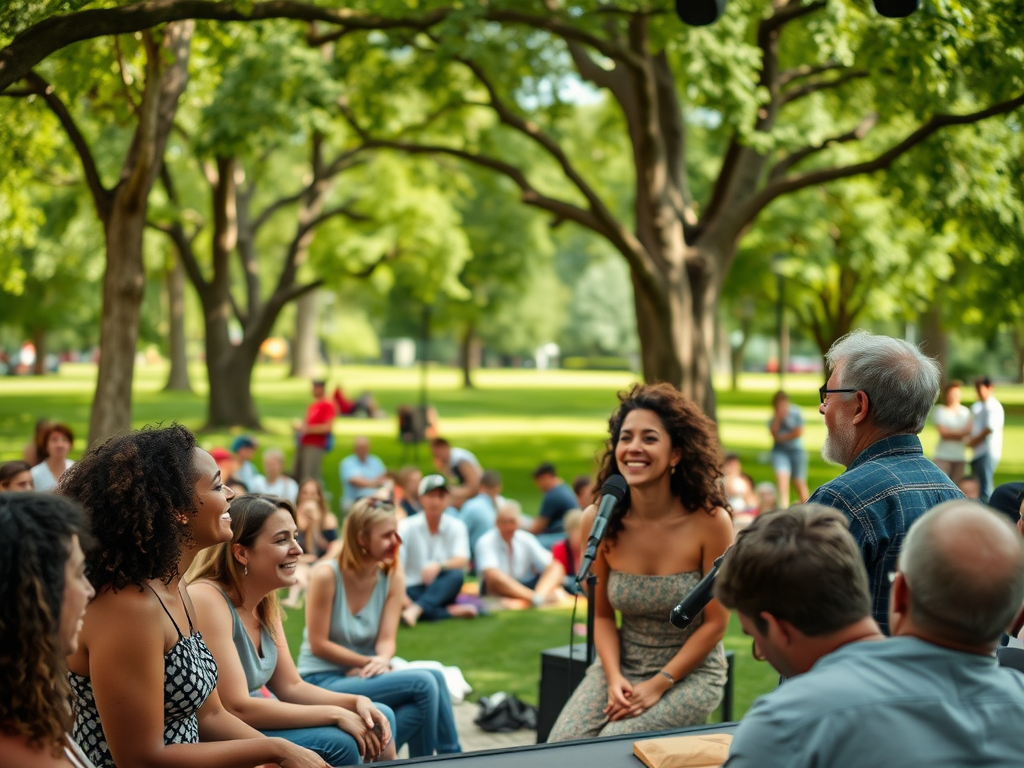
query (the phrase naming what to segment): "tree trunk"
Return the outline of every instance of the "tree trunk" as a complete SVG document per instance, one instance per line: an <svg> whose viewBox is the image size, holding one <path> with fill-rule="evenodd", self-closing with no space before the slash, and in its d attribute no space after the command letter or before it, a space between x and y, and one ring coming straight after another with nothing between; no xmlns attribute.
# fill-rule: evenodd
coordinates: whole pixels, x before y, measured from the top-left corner
<svg viewBox="0 0 1024 768"><path fill-rule="evenodd" d="M215 317L213 322L208 322L206 328L206 346L209 383L208 417L204 429L211 430L238 426L257 431L262 430L254 398L251 389L252 374L258 354L259 344L250 339L237 346L231 345L227 331L227 324L219 322Z"/></svg>
<svg viewBox="0 0 1024 768"><path fill-rule="evenodd" d="M147 59L146 89L139 110L140 117L118 184L110 198L105 220L106 254L100 339L101 353L95 393L90 418L89 443L92 444L131 427L131 402L134 365L145 279L143 259L143 232L147 216L149 193L162 165L164 149L181 94L187 82L189 47L195 22L181 22L166 25L161 46L152 46Z"/></svg>
<svg viewBox="0 0 1024 768"><path fill-rule="evenodd" d="M463 387L467 389L471 389L475 387L472 380L472 372L474 352L474 326L472 322L468 322L460 340L460 362L463 378Z"/></svg>
<svg viewBox="0 0 1024 768"><path fill-rule="evenodd" d="M710 418L715 418L715 400L710 373L711 367L709 337L713 337L714 311L703 295L700 302L695 302L692 289L706 290L704 285L688 285L678 277L666 275L663 280L654 282L632 273L638 333L643 342L641 346L641 358L644 378L647 383L667 382L677 386L681 392L698 404Z"/></svg>
<svg viewBox="0 0 1024 768"><path fill-rule="evenodd" d="M940 301L937 294L935 299L926 312L922 313L919 319L921 338L920 347L925 354L936 359L942 372L944 379L948 379L948 334L943 326Z"/></svg>
<svg viewBox="0 0 1024 768"><path fill-rule="evenodd" d="M35 348L35 360L33 366L33 375L42 376L47 373L46 362L47 349L46 348L46 331L42 327L32 328L32 334L33 344Z"/></svg>
<svg viewBox="0 0 1024 768"><path fill-rule="evenodd" d="M164 391L173 391L192 392L188 371L185 330L184 324L185 284L184 270L178 255L172 255L172 268L166 272L166 284L168 303L169 341L170 372Z"/></svg>
<svg viewBox="0 0 1024 768"><path fill-rule="evenodd" d="M315 375L317 367L321 361L318 348L317 325L317 313L318 305L316 291L311 291L300 298L296 304L295 331L291 346L291 369L288 376L295 378L310 378Z"/></svg>
<svg viewBox="0 0 1024 768"><path fill-rule="evenodd" d="M106 227L106 266L103 284L103 298L100 337L100 356L95 394L90 418L89 443L93 444L130 428L133 373L145 280L145 272L142 255L143 233L147 208L145 200L128 200L120 193L126 188L122 184L115 194L110 219Z"/></svg>

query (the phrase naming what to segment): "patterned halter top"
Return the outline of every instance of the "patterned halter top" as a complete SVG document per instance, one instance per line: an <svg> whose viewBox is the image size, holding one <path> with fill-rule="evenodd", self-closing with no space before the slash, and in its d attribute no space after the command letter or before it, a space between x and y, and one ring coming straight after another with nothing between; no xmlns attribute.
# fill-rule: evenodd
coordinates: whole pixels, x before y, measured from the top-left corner
<svg viewBox="0 0 1024 768"><path fill-rule="evenodd" d="M185 607L189 623L189 635L185 637L155 590L158 601L177 631L179 640L164 656L165 672L164 681L164 744L197 743L199 739L197 712L215 687L217 680L217 667L214 658L199 633L194 631L191 617ZM74 696L76 716L72 736L97 768L115 768L98 714L90 678L69 672L69 679Z"/></svg>

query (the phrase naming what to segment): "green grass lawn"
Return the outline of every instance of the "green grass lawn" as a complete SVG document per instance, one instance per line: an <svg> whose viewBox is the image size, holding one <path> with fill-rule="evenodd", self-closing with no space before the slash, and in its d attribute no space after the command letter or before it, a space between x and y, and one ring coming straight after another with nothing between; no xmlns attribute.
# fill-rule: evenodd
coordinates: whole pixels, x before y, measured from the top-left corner
<svg viewBox="0 0 1024 768"><path fill-rule="evenodd" d="M506 496L519 500L528 513L537 510L541 498L529 474L542 461L553 461L564 479L593 471L595 458L603 451L608 417L616 404L615 394L636 379L629 373L509 370L483 370L476 373L476 389L462 390L459 371L434 367L429 373L429 400L439 410L441 431L456 444L473 450L485 466L502 472ZM473 696L507 690L536 703L541 650L569 643L569 611L502 612L472 621L451 621L399 631L398 654L407 659L432 659L459 666L474 689ZM0 461L19 457L38 417L67 421L79 437L72 455L77 457L84 447L95 374L91 365L65 365L59 375L40 379L0 377ZM418 401L419 371L367 366L348 366L333 375L350 395L369 388L392 417L381 419L341 419L335 422L336 447L324 462L325 481L334 498L339 498L338 462L350 452L351 439L358 434L370 435L373 452L394 468L411 462L429 471L430 453L422 445L416 455L397 442L396 407ZM767 425L776 377L763 374L745 374L738 392L728 391L720 380L718 417L723 445L741 456L745 468L756 481L773 479L764 455L771 448ZM132 416L135 426L178 421L196 430L205 418L205 372L198 366L191 372L197 394L163 393L166 370L156 365L137 370ZM266 432L256 435L262 447L277 446L292 456L291 420L302 415L308 402L308 382L288 379L283 366L260 366L256 372L254 390ZM787 375L785 388L804 411L812 489L838 474L839 468L825 464L817 454L826 432L817 412L819 376ZM756 696L774 687L777 677L769 666L752 661L749 644L733 621L726 638L727 648L736 651L736 717L742 714ZM1004 456L996 479L998 484L1024 476L1024 387L999 386L995 393L1007 410ZM286 621L290 644L296 652L301 637L302 614L293 610ZM199 435L203 447L227 446L234 434L214 432ZM933 428L926 428L922 438L928 452L938 440Z"/></svg>

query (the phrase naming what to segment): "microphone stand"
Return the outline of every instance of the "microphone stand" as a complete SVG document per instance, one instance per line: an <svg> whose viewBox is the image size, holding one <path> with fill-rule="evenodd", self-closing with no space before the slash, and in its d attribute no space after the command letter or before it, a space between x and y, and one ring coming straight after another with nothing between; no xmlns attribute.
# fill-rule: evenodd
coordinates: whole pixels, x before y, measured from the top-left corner
<svg viewBox="0 0 1024 768"><path fill-rule="evenodd" d="M589 572L586 580L587 588L587 600L586 647L586 662L588 668L594 661L596 650L594 640L595 613L596 611L594 595L597 582L597 577L591 572Z"/></svg>

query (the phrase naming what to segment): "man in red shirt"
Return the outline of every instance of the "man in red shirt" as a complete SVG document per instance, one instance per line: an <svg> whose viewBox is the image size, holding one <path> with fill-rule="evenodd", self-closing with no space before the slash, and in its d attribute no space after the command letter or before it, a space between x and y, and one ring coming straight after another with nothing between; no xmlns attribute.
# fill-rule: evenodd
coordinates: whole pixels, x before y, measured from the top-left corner
<svg viewBox="0 0 1024 768"><path fill-rule="evenodd" d="M328 442L331 437L331 432L335 411L333 404L325 396L325 382L317 379L312 385L313 402L308 408L304 422L296 421L292 423L298 442L294 465L294 476L299 482L310 477L320 480L322 459L329 447Z"/></svg>

